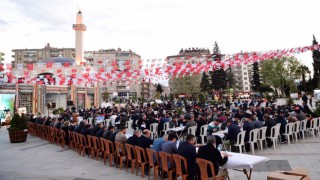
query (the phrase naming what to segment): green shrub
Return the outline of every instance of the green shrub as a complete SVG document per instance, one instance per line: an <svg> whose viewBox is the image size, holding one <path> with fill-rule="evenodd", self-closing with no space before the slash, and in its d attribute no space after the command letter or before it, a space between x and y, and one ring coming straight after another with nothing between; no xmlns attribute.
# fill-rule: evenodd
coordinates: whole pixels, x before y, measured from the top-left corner
<svg viewBox="0 0 320 180"><path fill-rule="evenodd" d="M8 130L21 130L28 129L28 117L23 114L22 115L21 117L20 115L16 113L13 117L11 121L11 125L9 129L8 127Z"/></svg>

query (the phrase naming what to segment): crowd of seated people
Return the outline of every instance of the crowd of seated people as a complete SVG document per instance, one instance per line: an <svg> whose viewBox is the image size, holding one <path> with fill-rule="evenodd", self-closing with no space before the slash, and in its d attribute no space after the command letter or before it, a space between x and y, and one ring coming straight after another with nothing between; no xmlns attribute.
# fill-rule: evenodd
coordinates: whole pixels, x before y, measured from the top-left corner
<svg viewBox="0 0 320 180"><path fill-rule="evenodd" d="M144 149L151 148L157 152L165 152L171 154L178 154L186 158L188 165L188 171L189 179L194 179L197 173L196 157L211 161L215 166L215 172L217 176L227 177L227 173L225 169L218 169L228 161L228 155L222 157L219 151L219 146L222 142L220 137L209 135L215 132L223 130L226 136L225 143L227 147L236 143L238 134L242 129L246 131L245 138L245 142L249 142L249 131L267 126L266 136L270 136L272 127L279 123L281 124L280 133L283 134L287 123L301 121L307 119L308 121L307 127L310 127L310 122L315 116L309 108L305 105L286 105L277 107L271 104L267 106L262 107L260 101L243 102L228 102L202 106L196 103L186 105L182 112L177 110L174 104L171 102L160 104L137 107L129 105L126 107L91 108L86 110L67 109L57 117L48 117L40 115L34 116L30 114L30 122L60 129L66 132L66 144L69 143L68 131L75 132L79 134L94 136L116 142L138 146ZM200 147L197 154L196 148L200 142L200 128L205 125L208 125L207 132L207 144ZM173 132L163 133L165 123L169 123L169 128L185 126L181 133ZM151 139L151 124L158 124L158 138ZM104 124L97 119L101 117L111 120L109 124ZM195 126L196 130L195 134L190 134L187 128ZM127 128L133 129L132 136L127 137ZM132 120L132 127L126 127L126 122ZM281 136L282 144L287 142L286 136ZM267 140L267 145L272 147L272 141ZM84 120L79 122L79 118ZM249 151L250 147L245 147ZM88 119L92 119L91 123ZM237 151L237 149L232 150Z"/></svg>

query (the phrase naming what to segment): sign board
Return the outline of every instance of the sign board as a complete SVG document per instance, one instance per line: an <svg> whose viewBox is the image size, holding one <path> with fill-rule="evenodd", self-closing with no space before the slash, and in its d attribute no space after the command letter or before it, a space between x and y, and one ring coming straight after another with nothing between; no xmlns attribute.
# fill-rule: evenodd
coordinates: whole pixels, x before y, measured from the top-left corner
<svg viewBox="0 0 320 180"><path fill-rule="evenodd" d="M298 93L291 93L290 96L290 98L294 99L298 99L299 98Z"/></svg>

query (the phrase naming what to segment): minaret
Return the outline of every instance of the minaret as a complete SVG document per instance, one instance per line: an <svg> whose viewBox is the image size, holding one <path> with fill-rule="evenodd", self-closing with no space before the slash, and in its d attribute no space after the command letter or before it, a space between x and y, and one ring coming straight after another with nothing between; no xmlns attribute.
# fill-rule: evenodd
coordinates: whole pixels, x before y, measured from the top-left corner
<svg viewBox="0 0 320 180"><path fill-rule="evenodd" d="M86 31L86 27L83 23L82 25L82 14L80 10L79 11L76 16L76 24L73 24L73 29L75 30L76 34L76 55L75 60L77 65L81 65L80 64L83 60L83 31Z"/></svg>

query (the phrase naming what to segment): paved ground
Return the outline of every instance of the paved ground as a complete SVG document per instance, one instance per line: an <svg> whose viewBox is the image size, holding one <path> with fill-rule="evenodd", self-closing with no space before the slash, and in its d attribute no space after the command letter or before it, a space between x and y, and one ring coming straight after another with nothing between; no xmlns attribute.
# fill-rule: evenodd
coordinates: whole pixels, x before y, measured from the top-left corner
<svg viewBox="0 0 320 180"><path fill-rule="evenodd" d="M17 180L23 179L38 180L49 179L76 180L111 179L115 180L118 179L141 179L140 172L138 177L130 173L126 173L125 169L121 170L117 168L106 165L99 161L93 160L86 157L81 157L77 154L66 147L63 149L58 146L33 136L29 136L26 143L12 144L9 142L7 128L3 126L0 130L0 150L1 154L0 161L0 180ZM256 155L269 157L271 161L255 166L252 176L252 180L265 180L269 171L284 170L290 170L291 168L302 167L309 169L310 173L311 179L320 179L320 136L315 138L309 137L301 142L289 145L284 144L275 149L266 149L262 151L256 150ZM244 174L233 170L229 170L231 180L240 180L245 179Z"/></svg>

